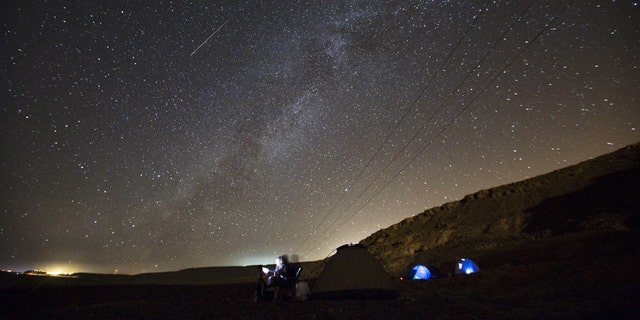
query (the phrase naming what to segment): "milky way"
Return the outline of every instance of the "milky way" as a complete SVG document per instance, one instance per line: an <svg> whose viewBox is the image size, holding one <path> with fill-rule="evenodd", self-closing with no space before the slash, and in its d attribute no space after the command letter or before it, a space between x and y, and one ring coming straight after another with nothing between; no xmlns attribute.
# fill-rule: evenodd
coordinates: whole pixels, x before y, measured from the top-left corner
<svg viewBox="0 0 640 320"><path fill-rule="evenodd" d="M633 1L267 1L184 4L170 1L132 2L100 1L27 3L4 0L1 6L2 140L0 247L0 268L134 273L211 266L269 263L282 252L304 261L323 258L339 245L359 241L376 231L435 206L458 199L473 192L539 175L612 151L640 140L640 69L640 5Z"/></svg>

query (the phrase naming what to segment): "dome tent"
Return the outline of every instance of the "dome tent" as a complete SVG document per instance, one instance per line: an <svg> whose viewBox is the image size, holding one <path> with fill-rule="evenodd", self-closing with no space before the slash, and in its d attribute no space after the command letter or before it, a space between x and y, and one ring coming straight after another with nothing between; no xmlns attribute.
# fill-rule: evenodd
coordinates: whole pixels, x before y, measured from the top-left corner
<svg viewBox="0 0 640 320"><path fill-rule="evenodd" d="M462 258L457 264L455 270L455 274L469 274L474 273L480 271L479 267L470 259Z"/></svg>
<svg viewBox="0 0 640 320"><path fill-rule="evenodd" d="M425 266L420 264L414 266L408 274L406 279L417 280L427 280L431 278L431 273L429 269Z"/></svg>
<svg viewBox="0 0 640 320"><path fill-rule="evenodd" d="M417 280L425 280L438 278L442 278L443 274L434 266L426 266L421 264L417 264L411 269L407 275L406 279Z"/></svg>
<svg viewBox="0 0 640 320"><path fill-rule="evenodd" d="M393 284L389 276L385 271L379 261L362 245L343 245L337 249L336 254L329 258L324 268L317 278L312 291L312 297L322 299L390 299L397 298L398 292L394 289Z"/></svg>

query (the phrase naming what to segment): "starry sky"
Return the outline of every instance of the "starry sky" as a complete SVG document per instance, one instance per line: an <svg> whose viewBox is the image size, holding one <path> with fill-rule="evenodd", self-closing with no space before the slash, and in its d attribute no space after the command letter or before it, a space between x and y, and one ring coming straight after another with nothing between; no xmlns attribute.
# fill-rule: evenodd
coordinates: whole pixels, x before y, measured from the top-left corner
<svg viewBox="0 0 640 320"><path fill-rule="evenodd" d="M0 58L1 81L0 268L18 270L37 269L131 274L199 267L272 263L283 252L301 261L320 259L342 244L359 241L374 232L428 209L477 191L547 173L640 141L640 6L638 1L392 1L225 1L4 1L0 4L2 31Z"/></svg>

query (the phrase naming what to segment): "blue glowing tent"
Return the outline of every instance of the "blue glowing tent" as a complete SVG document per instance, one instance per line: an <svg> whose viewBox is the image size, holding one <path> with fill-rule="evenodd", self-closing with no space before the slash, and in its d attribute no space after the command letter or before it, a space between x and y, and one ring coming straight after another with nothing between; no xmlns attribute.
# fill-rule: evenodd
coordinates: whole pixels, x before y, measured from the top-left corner
<svg viewBox="0 0 640 320"><path fill-rule="evenodd" d="M431 273L428 267L427 267L423 265L419 264L414 266L408 274L406 279L417 280L427 280L431 278Z"/></svg>
<svg viewBox="0 0 640 320"><path fill-rule="evenodd" d="M457 264L455 270L455 274L469 274L474 273L480 271L479 267L471 260L470 259L462 258Z"/></svg>

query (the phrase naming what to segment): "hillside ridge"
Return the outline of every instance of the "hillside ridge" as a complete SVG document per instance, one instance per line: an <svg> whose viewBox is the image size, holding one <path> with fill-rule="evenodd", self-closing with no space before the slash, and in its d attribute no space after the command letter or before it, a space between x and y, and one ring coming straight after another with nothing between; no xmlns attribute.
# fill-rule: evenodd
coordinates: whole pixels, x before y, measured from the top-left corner
<svg viewBox="0 0 640 320"><path fill-rule="evenodd" d="M446 266L461 257L481 257L542 240L549 241L555 238L572 234L590 232L622 231L637 227L640 208L640 143L636 143L608 154L542 175L470 194L461 199L435 207L374 233L361 241L383 264L386 270L393 275L403 274L413 263L420 263Z"/></svg>

